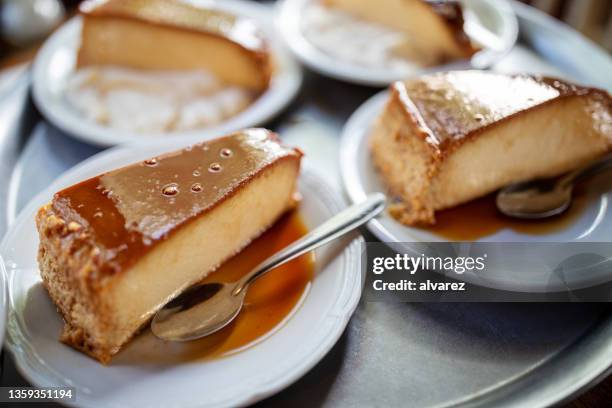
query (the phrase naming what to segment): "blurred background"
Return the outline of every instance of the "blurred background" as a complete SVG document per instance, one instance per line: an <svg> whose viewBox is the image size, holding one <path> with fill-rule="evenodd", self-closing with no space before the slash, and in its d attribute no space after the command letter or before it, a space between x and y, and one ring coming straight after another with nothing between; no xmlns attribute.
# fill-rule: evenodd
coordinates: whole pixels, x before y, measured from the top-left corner
<svg viewBox="0 0 612 408"><path fill-rule="evenodd" d="M610 52L612 52L612 1L608 0L523 0L523 2L531 5L565 22L604 47Z"/></svg>
<svg viewBox="0 0 612 408"><path fill-rule="evenodd" d="M73 15L79 0L0 0L0 69L12 65L27 61L34 55L39 44L53 29L65 19ZM555 17L573 27L612 53L612 0L520 0Z"/></svg>

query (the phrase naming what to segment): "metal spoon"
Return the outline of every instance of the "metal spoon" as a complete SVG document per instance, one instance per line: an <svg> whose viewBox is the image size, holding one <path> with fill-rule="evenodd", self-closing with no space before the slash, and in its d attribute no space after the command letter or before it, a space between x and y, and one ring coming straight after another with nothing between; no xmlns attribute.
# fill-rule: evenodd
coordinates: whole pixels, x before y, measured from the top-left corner
<svg viewBox="0 0 612 408"><path fill-rule="evenodd" d="M496 204L499 211L508 216L524 219L541 219L559 214L566 210L571 204L573 188L576 183L607 168L612 166L612 154L600 161L570 172L561 177L546 179L539 179L507 186L499 191L496 198Z"/></svg>
<svg viewBox="0 0 612 408"><path fill-rule="evenodd" d="M152 334L161 339L171 341L184 341L197 339L216 332L231 322L240 313L249 285L269 271L299 256L325 244L349 232L373 218L384 209L386 200L384 194L376 193L371 195L364 201L348 208L333 217L303 237L261 263L237 282L229 283L208 283L192 286L161 309L154 317L151 324Z"/></svg>

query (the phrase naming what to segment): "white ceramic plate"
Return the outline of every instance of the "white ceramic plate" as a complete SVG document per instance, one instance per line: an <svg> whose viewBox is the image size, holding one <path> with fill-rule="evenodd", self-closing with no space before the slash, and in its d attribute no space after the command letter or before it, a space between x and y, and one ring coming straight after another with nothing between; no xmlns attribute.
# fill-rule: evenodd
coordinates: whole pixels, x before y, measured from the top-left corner
<svg viewBox="0 0 612 408"><path fill-rule="evenodd" d="M331 77L358 84L376 86L385 86L396 80L428 72L456 69L478 68L483 69L488 67L500 59L510 51L516 42L518 34L518 24L517 19L510 5L504 0L462 0L465 17L465 29L469 36L482 46L482 50L474 55L472 60L424 69L404 70L399 71L359 66L333 57L319 49L306 38L303 32L301 18L304 14L304 8L319 0L285 0L280 4L277 16L277 25L291 49L307 66L314 70Z"/></svg>
<svg viewBox="0 0 612 408"><path fill-rule="evenodd" d="M188 131L146 135L110 128L87 118L70 105L64 96L68 80L74 73L76 56L80 43L80 36L82 21L81 17L75 17L65 24L49 38L38 53L33 65L33 97L37 106L47 119L72 136L97 146L108 146L133 143L150 143L161 138L171 138L176 141L199 141L244 128L260 125L269 120L287 106L299 90L302 80L302 73L300 67L274 33L272 21L272 10L267 6L239 0L192 0L195 4L204 6L213 4L236 14L248 16L257 20L267 36L276 68L269 89L244 111L222 123L211 127Z"/></svg>
<svg viewBox="0 0 612 408"><path fill-rule="evenodd" d="M345 189L351 201L356 202L363 200L368 193L386 190L372 164L367 141L373 124L381 112L388 97L388 91L382 91L371 98L355 111L343 129L340 151L340 159L341 173ZM519 271L512 269L512 259L504 259L502 264L487 264L487 276L483 278L467 274L462 275L462 279L486 286L501 289L534 292L546 292L586 287L605 282L612 278L612 271L592 271L560 276L551 276L548 272L550 263L569 257L568 248L561 246L546 254L552 259L539 259L534 261L532 270ZM492 235L483 238L478 242L549 242L553 243L576 242L611 242L612 218L608 205L612 197L612 193L606 190L611 183L606 183L606 173L592 181L587 192L587 206L575 220L563 229L546 235L530 235L510 229L502 229ZM417 244L427 242L443 242L447 240L426 230L407 227L396 221L387 212L367 224L371 232L384 242L405 243L414 243L407 248L414 251L422 251L424 247ZM612 257L612 253L598 254L607 258Z"/></svg>
<svg viewBox="0 0 612 408"><path fill-rule="evenodd" d="M0 344L3 344L5 334L6 324L7 315L8 311L7 307L8 303L7 298L8 294L7 283L7 270L6 265L0 253Z"/></svg>
<svg viewBox="0 0 612 408"><path fill-rule="evenodd" d="M150 157L169 150L170 145L167 140L165 144L138 149L116 148L93 157L69 171L38 196L23 210L0 246L9 282L9 301L10 307L7 344L22 375L36 386L71 386L76 388L77 399L74 404L80 406L158 406L203 407L240 406L253 403L286 387L308 371L331 349L343 331L358 302L362 287L360 268L360 239L353 236L326 246L316 253L316 276L309 289L287 319L263 340L245 350L227 357L207 361L171 365L139 363L130 363L130 354L138 352L139 342L132 343L106 367L58 341L62 320L41 285L36 260L38 237L34 223L35 211L51 197L54 191L101 172ZM299 181L299 188L304 198L300 206L301 215L308 227L313 228L343 208L341 199L324 179L306 165Z"/></svg>

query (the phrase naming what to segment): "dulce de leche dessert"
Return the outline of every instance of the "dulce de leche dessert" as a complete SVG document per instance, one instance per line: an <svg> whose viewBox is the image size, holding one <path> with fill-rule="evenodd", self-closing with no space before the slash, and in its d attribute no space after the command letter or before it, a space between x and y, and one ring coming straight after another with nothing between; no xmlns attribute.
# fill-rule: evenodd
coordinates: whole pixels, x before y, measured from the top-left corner
<svg viewBox="0 0 612 408"><path fill-rule="evenodd" d="M239 86L258 92L264 91L269 83L272 65L264 36L254 20L247 17L235 15L215 7L197 7L183 0L88 0L79 7L83 18L82 37L77 62L78 68L95 65L110 65L151 70L188 70L201 69L211 72L228 84Z"/></svg>
<svg viewBox="0 0 612 408"><path fill-rule="evenodd" d="M284 213L295 206L296 181L299 173L301 154L298 150L282 146L275 134L264 129L250 129L118 169L84 181L56 193L51 202L41 208L37 214L36 223L40 235L39 262L43 283L66 322L60 340L105 363L146 324L157 310L186 288L204 278L226 260L240 251L269 227Z"/></svg>
<svg viewBox="0 0 612 408"><path fill-rule="evenodd" d="M370 143L373 160L395 201L390 207L391 214L405 225L434 224L436 211L456 206L487 194L509 184L558 175L586 164L610 152L612 145L612 99L606 91L574 85L557 79L522 75L514 76L478 71L460 71L434 74L391 85L389 99L371 134Z"/></svg>
<svg viewBox="0 0 612 408"><path fill-rule="evenodd" d="M380 0L376 1L368 0L323 0L324 4L344 11L364 20L374 22L393 29L406 35L406 41L396 49L396 54L431 65L462 59L467 59L477 52L478 48L474 46L464 30L463 9L460 2L452 0Z"/></svg>

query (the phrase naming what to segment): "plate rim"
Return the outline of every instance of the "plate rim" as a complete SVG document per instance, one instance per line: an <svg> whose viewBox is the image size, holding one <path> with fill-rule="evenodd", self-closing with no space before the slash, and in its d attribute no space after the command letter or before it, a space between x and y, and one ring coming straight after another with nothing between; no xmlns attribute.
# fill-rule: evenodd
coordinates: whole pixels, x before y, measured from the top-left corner
<svg viewBox="0 0 612 408"><path fill-rule="evenodd" d="M5 261L0 253L0 345L4 344L5 339L7 338L9 310L9 303L8 276L8 272L5 265Z"/></svg>
<svg viewBox="0 0 612 408"><path fill-rule="evenodd" d="M365 198L366 194L361 191L357 177L353 177L352 163L357 154L359 147L358 143L353 143L356 137L352 130L355 126L355 122L363 115L372 110L374 106L382 104L388 97L390 93L389 89L384 89L369 98L353 112L343 127L341 133L339 154L340 172L343 187L350 202L353 203ZM412 241L398 241L396 237L384 228L377 218L369 222L366 226L375 236L383 242L418 242L414 237Z"/></svg>
<svg viewBox="0 0 612 408"><path fill-rule="evenodd" d="M399 73L384 73L380 70L373 71L347 62L338 60L318 49L305 38L296 20L296 10L301 9L309 0L280 0L276 6L276 15L275 22L279 32L283 34L286 44L296 57L305 65L311 69L323 75L336 79L359 85L378 87L384 87L399 79L407 77ZM495 0L493 5L493 0L478 0L495 11L505 23L508 31L503 50L497 51L486 49L475 55L479 61L476 65L472 62L458 62L417 70L407 76L413 76L447 70L466 69L485 69L491 66L509 53L517 42L519 33L518 18L508 0Z"/></svg>
<svg viewBox="0 0 612 408"><path fill-rule="evenodd" d="M364 239L360 233L352 236L340 255L345 278L339 286L338 297L321 319L321 323L325 323L326 331L316 331L320 336L311 342L313 352L304 354L291 365L286 365L269 377L270 381L246 385L258 387L247 391L243 390L222 400L211 401L207 406L215 407L222 406L248 405L280 392L303 376L327 355L343 333L360 300L362 291L361 248ZM14 337L22 338L24 334L18 321L18 313L14 308L13 290L11 281L14 277L6 267L2 254L6 254L13 238L35 212L41 203L45 202L51 194L69 178L74 177L100 160L110 160L135 149L124 146L119 146L96 154L63 173L46 189L38 194L25 206L0 242L0 269L6 272L7 329L4 344L11 355L19 373L33 385L44 386L54 385L54 378L44 374L45 371L54 371L39 359L35 350L28 350L29 343L16 343ZM324 177L307 161L302 163L302 172L300 176L312 188L327 192L316 196L330 212L340 211L346 204L339 192L331 187ZM81 397L78 401L68 403L73 406L90 405L100 405L96 401ZM201 400L194 399L184 406L204 406ZM151 147L158 150L172 147L171 142Z"/></svg>
<svg viewBox="0 0 612 408"><path fill-rule="evenodd" d="M49 87L44 79L47 77L49 62L65 44L66 40L77 41L76 37L80 36L80 27L82 23L82 16L76 15L61 25L44 43L33 61L31 75L33 100L36 106L49 121L71 137L95 146L102 147L137 145L155 143L170 138L178 144L182 144L214 138L214 135L228 133L244 128L258 126L271 120L282 112L291 103L298 93L303 82L303 71L300 65L281 41L274 38L273 9L263 4L252 3L241 0L225 0L221 2L212 2L216 6L227 9L239 14L245 14L256 20L263 26L268 27L267 39L270 45L270 51L279 69L272 77L271 86L245 110L225 121L211 127L170 133L144 134L117 129L101 125L85 117L69 106L66 101L53 100ZM204 5L211 4L208 0L189 0L196 4L200 3Z"/></svg>

